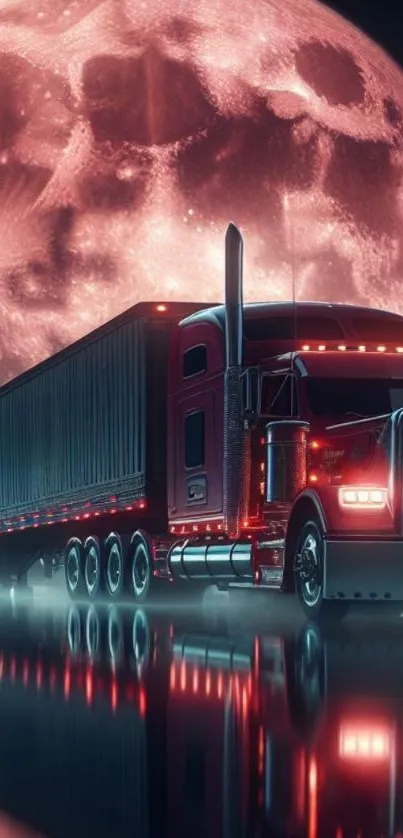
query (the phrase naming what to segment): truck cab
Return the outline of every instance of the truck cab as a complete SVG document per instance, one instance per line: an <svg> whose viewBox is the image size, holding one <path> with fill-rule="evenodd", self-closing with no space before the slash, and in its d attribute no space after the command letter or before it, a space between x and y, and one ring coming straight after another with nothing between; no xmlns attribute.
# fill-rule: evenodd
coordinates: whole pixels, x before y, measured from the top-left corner
<svg viewBox="0 0 403 838"><path fill-rule="evenodd" d="M176 539L168 561L173 578L217 583L221 586L260 586L297 590L303 606L311 617L328 610L345 614L348 601L360 599L403 599L403 577L400 582L400 551L395 541L403 536L401 502L396 497L397 476L392 474L389 423L403 406L403 318L396 314L353 306L321 303L268 303L243 306L241 294L231 296L231 287L227 289L226 304L194 313L179 323L170 345L168 398L168 517L170 534ZM390 578L378 567L380 554L387 548L390 555ZM366 555L366 575L355 557L360 552ZM237 266L236 258L229 253L229 275Z"/></svg>

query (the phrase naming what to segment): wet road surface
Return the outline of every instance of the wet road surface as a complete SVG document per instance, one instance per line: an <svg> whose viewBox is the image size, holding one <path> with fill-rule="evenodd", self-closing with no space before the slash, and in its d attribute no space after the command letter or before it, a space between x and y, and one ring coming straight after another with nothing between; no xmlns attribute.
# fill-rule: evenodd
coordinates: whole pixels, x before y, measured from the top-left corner
<svg viewBox="0 0 403 838"><path fill-rule="evenodd" d="M319 627L305 624L293 598L233 598L211 593L201 606L139 609L104 605L71 605L62 597L35 591L33 596L0 601L0 835L17 838L34 834L51 838L121 836L215 838L295 838L392 838L403 831L402 725L403 721L403 622L397 614L359 614L340 626Z"/></svg>

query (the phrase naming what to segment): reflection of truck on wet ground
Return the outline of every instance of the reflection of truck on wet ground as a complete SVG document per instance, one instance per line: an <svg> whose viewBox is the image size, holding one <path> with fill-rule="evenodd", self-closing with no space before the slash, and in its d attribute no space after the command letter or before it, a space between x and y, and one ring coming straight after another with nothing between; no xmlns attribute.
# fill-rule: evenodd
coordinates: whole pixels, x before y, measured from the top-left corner
<svg viewBox="0 0 403 838"><path fill-rule="evenodd" d="M215 832L212 818L212 835L294 835L315 838L326 835L344 838L349 835L378 838L400 834L403 819L400 771L402 686L399 674L403 658L398 637L383 642L375 637L325 639L317 628L306 626L296 640L270 636L253 639L231 637L219 638L191 634L175 638L170 695L175 697L168 710L168 719L185 720L179 740L170 740L176 767L171 795L176 807L185 778L185 768L192 759L199 766L201 799L223 800L221 823L231 827ZM217 774L209 768L217 761L219 768Z"/></svg>
<svg viewBox="0 0 403 838"><path fill-rule="evenodd" d="M346 838L361 832L363 838L395 835L402 826L400 766L402 688L399 677L403 665L399 637L371 638L366 634L334 639L307 625L298 636L254 635L253 631L229 630L213 635L201 621L197 631L187 632L186 618L170 626L169 616L147 615L140 610L96 609L92 604L81 609L71 605L63 631L48 619L26 620L24 642L11 629L3 631L0 652L0 711L3 722L3 741L0 759L0 808L51 836L126 834L185 836L191 833L219 838L251 835Z"/></svg>
<svg viewBox="0 0 403 838"><path fill-rule="evenodd" d="M162 715L154 713L153 692L149 693L146 707L146 689L141 678L141 660L136 660L136 650L126 648L124 667L121 651L122 626L118 615L111 613L109 626L100 615L71 613L66 625L46 611L34 619L28 611L25 615L19 609L14 632L10 611L0 616L0 709L2 745L0 753L0 811L31 827L44 838L72 838L141 836L145 838L164 834L164 788L159 779L159 743L154 741ZM108 630L111 638L111 655L102 654L97 638L98 628L102 641L108 642ZM140 638L136 621L133 636ZM154 796L150 804L150 787Z"/></svg>
<svg viewBox="0 0 403 838"><path fill-rule="evenodd" d="M129 594L138 603L145 601L165 581L165 591L212 584L296 592L309 615L343 615L352 600L403 600L402 551L403 319L395 314L350 306L301 303L242 305L242 238L233 224L227 230L225 305L211 306L182 303L141 303L0 389L0 576L7 585L22 582L30 565L40 557L48 573L61 562L71 597L95 599L104 594L113 601Z"/></svg>

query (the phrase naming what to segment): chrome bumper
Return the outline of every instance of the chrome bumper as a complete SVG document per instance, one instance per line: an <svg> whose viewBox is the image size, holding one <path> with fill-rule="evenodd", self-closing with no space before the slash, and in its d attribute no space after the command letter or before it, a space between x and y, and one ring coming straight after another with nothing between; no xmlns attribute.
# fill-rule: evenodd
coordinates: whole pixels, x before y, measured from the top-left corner
<svg viewBox="0 0 403 838"><path fill-rule="evenodd" d="M403 541L378 540L369 542L354 540L347 541L327 540L325 544L324 559L324 598L329 599L341 599L357 601L403 601Z"/></svg>

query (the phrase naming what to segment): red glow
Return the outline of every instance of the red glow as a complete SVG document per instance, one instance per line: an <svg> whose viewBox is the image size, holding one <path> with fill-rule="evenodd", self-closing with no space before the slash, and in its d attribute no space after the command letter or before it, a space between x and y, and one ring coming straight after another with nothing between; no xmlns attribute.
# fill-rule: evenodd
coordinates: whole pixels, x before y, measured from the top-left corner
<svg viewBox="0 0 403 838"><path fill-rule="evenodd" d="M156 310L159 312L165 312L167 310L167 306L162 304L160 304L156 306Z"/></svg>
<svg viewBox="0 0 403 838"><path fill-rule="evenodd" d="M186 690L186 665L184 661L182 661L180 671L180 682L181 690L184 691Z"/></svg>
<svg viewBox="0 0 403 838"><path fill-rule="evenodd" d="M140 687L139 698L139 712L142 717L144 717L146 713L146 695L144 687Z"/></svg>
<svg viewBox="0 0 403 838"><path fill-rule="evenodd" d="M118 702L118 686L115 678L113 678L111 685L111 705L113 712L115 712L117 708Z"/></svg>
<svg viewBox="0 0 403 838"><path fill-rule="evenodd" d="M86 672L85 685L85 689L87 704L90 706L93 700L93 675L92 671L89 667Z"/></svg>
<svg viewBox="0 0 403 838"><path fill-rule="evenodd" d="M306 756L304 751L302 751L297 755L296 766L296 808L299 819L302 821L305 816L305 793L306 771Z"/></svg>
<svg viewBox="0 0 403 838"><path fill-rule="evenodd" d="M345 759L355 759L369 761L381 761L389 758L391 745L391 734L389 729L381 725L358 726L352 725L342 725L340 732L339 741L339 755Z"/></svg>
<svg viewBox="0 0 403 838"><path fill-rule="evenodd" d="M64 674L64 686L63 684L64 696L67 701L68 700L70 695L71 683L71 675L69 666L66 666Z"/></svg>
<svg viewBox="0 0 403 838"><path fill-rule="evenodd" d="M308 838L317 838L318 830L318 776L317 763L315 757L313 756L309 759L308 778L308 793L309 803L308 826Z"/></svg>

